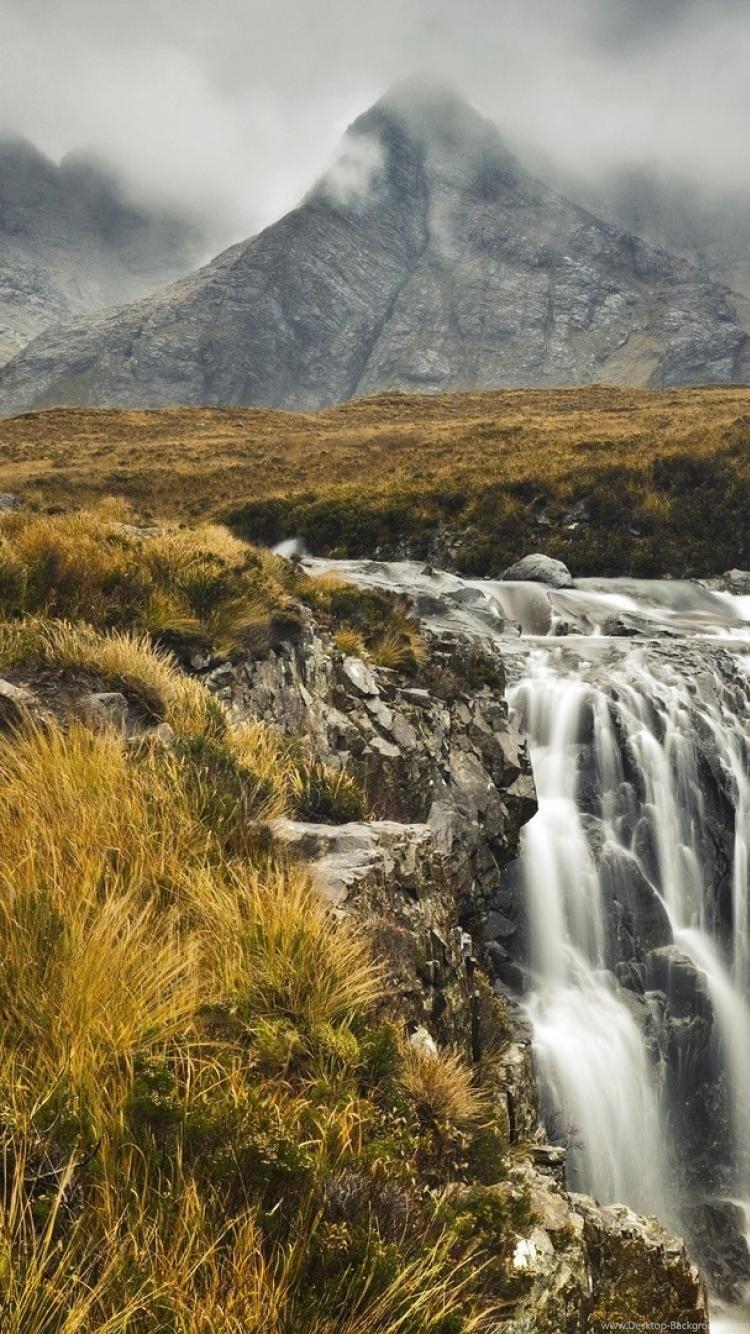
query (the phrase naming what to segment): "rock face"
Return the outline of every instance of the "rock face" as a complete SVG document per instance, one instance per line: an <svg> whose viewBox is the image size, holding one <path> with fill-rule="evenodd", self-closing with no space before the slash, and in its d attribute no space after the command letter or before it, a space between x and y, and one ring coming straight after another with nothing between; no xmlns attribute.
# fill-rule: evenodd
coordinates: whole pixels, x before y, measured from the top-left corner
<svg viewBox="0 0 750 1334"><path fill-rule="evenodd" d="M480 1189L489 1215L509 1218L502 1327L510 1334L580 1334L606 1320L706 1321L706 1287L680 1241L625 1208L601 1208L592 1200L566 1192L563 1150L546 1145L538 1124L538 1102L528 1029L498 972L512 961L507 947L522 930L522 915L505 911L502 888L517 856L520 830L536 808L526 748L510 724L502 695L502 661L479 650L462 638L432 629L418 684L404 684L394 673L342 656L308 618L297 642L276 648L261 661L242 659L199 670L236 719L260 718L299 738L316 757L359 775L376 809L376 819L336 826L277 820L271 832L281 854L305 861L337 911L361 922L386 970L384 1012L401 1020L418 1046L449 1045L492 1071L487 1089L511 1154L507 1179L483 1187L450 1186L456 1197ZM662 937L657 923L652 932L655 952Z"/></svg>
<svg viewBox="0 0 750 1334"><path fill-rule="evenodd" d="M205 252L202 239L194 225L173 211L131 203L119 182L102 167L84 157L69 157L58 167L24 140L0 137L0 364L16 355L29 341L50 326L97 309L135 299L190 271Z"/></svg>
<svg viewBox="0 0 750 1334"><path fill-rule="evenodd" d="M304 410L384 389L427 390L610 382L663 385L700 381L727 382L743 377L748 339L726 290L680 260L595 217L532 177L509 152L496 129L454 94L420 83L395 88L353 124L344 140L339 161L295 210L254 238L232 248L188 279L144 301L42 336L7 368L0 381L0 405L6 413L56 404L135 406L174 404L260 404Z"/></svg>
<svg viewBox="0 0 750 1334"><path fill-rule="evenodd" d="M591 208L652 243L689 259L737 293L750 298L750 191L742 178L724 189L708 186L703 191L693 181L675 174L671 178L658 168L635 167L614 172L594 189L573 185L576 198L585 197Z"/></svg>

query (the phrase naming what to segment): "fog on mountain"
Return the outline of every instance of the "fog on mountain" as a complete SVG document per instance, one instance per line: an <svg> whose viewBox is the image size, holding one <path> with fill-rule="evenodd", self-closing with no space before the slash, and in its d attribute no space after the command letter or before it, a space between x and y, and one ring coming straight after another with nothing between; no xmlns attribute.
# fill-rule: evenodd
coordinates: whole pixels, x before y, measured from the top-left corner
<svg viewBox="0 0 750 1334"><path fill-rule="evenodd" d="M0 406L5 413L62 402L138 406L183 403L263 404L307 409L387 388L428 390L587 383L596 379L646 385L739 381L747 374L748 336L736 300L708 274L598 217L524 170L494 125L480 117L458 93L423 78L399 84L351 125L337 160L295 211L157 296L43 335L11 362L0 376Z"/></svg>

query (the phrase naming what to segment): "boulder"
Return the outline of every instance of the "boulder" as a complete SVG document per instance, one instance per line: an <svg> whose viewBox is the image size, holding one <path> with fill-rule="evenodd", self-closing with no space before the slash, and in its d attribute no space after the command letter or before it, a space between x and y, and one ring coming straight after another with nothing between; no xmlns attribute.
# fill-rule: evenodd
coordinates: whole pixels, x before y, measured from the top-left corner
<svg viewBox="0 0 750 1334"><path fill-rule="evenodd" d="M601 884L608 909L607 920L613 958L628 962L634 952L638 960L648 951L672 945L673 935L669 917L663 902L634 857L612 844L608 844L604 850L600 864ZM625 948L626 941L630 941L636 950L629 950Z"/></svg>
<svg viewBox="0 0 750 1334"><path fill-rule="evenodd" d="M573 588L573 578L568 568L563 562L540 553L534 553L526 556L505 570L501 577L502 581L541 583L557 589Z"/></svg>
<svg viewBox="0 0 750 1334"><path fill-rule="evenodd" d="M379 694L378 685L372 672L361 659L349 656L344 659L343 666L343 672L347 680L359 695L366 697L374 697Z"/></svg>
<svg viewBox="0 0 750 1334"><path fill-rule="evenodd" d="M723 578L724 587L729 593L740 596L746 596L750 595L750 571L734 568L724 573Z"/></svg>
<svg viewBox="0 0 750 1334"><path fill-rule="evenodd" d="M437 858L432 830L428 825L395 823L389 821L355 822L342 825L328 825L277 818L271 826L275 844L295 860L311 863L316 881L329 900L340 907L356 892L359 896L367 889L385 889L390 883L394 892L407 892L410 898L417 898L429 887Z"/></svg>
<svg viewBox="0 0 750 1334"><path fill-rule="evenodd" d="M592 1308L586 1329L616 1328L616 1322L623 1322L622 1328L708 1329L708 1307L705 1283L698 1269L690 1262L683 1240L674 1237L654 1218L641 1218L622 1205L602 1207L586 1197L572 1195L573 1207L584 1222L584 1239L591 1266Z"/></svg>
<svg viewBox="0 0 750 1334"><path fill-rule="evenodd" d="M95 692L83 697L79 702L78 710L83 721L90 727L96 730L111 729L125 733L128 729L130 707L127 699L121 692Z"/></svg>
<svg viewBox="0 0 750 1334"><path fill-rule="evenodd" d="M750 1251L746 1234L747 1222L744 1208L730 1200L714 1199L697 1204L689 1211L688 1220L691 1245L696 1258L709 1277L712 1288L721 1299L737 1304L743 1299L750 1277Z"/></svg>
<svg viewBox="0 0 750 1334"><path fill-rule="evenodd" d="M647 988L663 992L668 998L670 1014L674 1018L694 1019L698 1017L708 1019L712 1018L713 1009L705 975L676 945L667 945L650 951L646 956Z"/></svg>
<svg viewBox="0 0 750 1334"><path fill-rule="evenodd" d="M0 730L16 728L22 721L29 707L33 705L34 699L33 693L26 688L17 686L5 680L0 680Z"/></svg>
<svg viewBox="0 0 750 1334"><path fill-rule="evenodd" d="M0 513L7 512L11 512L22 508L24 503L21 497L12 493L4 493L0 492Z"/></svg>

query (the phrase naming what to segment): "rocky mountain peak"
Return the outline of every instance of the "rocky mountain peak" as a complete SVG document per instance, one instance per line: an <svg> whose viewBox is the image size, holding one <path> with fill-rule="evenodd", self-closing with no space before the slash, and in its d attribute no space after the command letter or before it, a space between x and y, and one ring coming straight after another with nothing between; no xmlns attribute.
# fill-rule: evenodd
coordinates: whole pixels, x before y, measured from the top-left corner
<svg viewBox="0 0 750 1334"><path fill-rule="evenodd" d="M398 81L348 128L337 160L316 187L340 203L377 203L389 187L404 190L404 171L416 172L429 187L447 187L466 192L472 197L490 199L518 183L523 171L495 125L481 116L453 87L433 79L421 78Z"/></svg>
<svg viewBox="0 0 750 1334"><path fill-rule="evenodd" d="M305 410L380 390L442 390L587 383L595 380L651 385L742 380L748 369L748 337L728 292L688 265L586 211L527 172L508 149L499 131L450 88L421 79L397 84L350 125L336 160L296 210L163 293L35 341L0 374L0 409L9 412L62 403L156 407L167 403L258 404Z"/></svg>

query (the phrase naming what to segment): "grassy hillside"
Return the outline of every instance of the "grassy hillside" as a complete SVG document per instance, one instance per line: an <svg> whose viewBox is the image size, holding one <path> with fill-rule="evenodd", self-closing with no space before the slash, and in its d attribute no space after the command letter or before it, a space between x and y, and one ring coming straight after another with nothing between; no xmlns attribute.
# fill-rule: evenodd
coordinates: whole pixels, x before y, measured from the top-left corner
<svg viewBox="0 0 750 1334"><path fill-rule="evenodd" d="M21 492L44 508L86 503L101 495L122 494L142 512L182 519L227 517L239 534L263 543L301 535L315 553L432 555L472 573L493 573L527 550L542 549L568 560L575 573L702 574L750 562L747 516L750 508L750 388L715 388L660 391L592 387L572 390L504 391L435 396L382 395L313 414L290 414L261 409L179 409L150 412L62 409L0 422L0 489Z"/></svg>
<svg viewBox="0 0 750 1334"><path fill-rule="evenodd" d="M415 1049L385 1009L385 966L361 928L329 910L304 867L275 855L268 821L280 815L339 822L366 815L365 798L351 776L331 770L262 722L233 723L218 700L164 648L170 636L181 649L220 639L252 655L266 653L273 634L293 637L306 602L328 628L389 661L418 651L417 632L396 600L372 601L333 581L317 581L213 528L140 537L110 504L93 512L46 516L25 512L0 518L0 1104L0 1329L12 1334L260 1334L269 1331L470 1334L498 1303L489 1278L513 1296L513 1236L501 1204L481 1190L506 1178L508 1146L474 1071L455 1053ZM136 724L129 732L81 708L91 690L124 695ZM478 1187L453 1202L443 1190L457 1181Z"/></svg>

